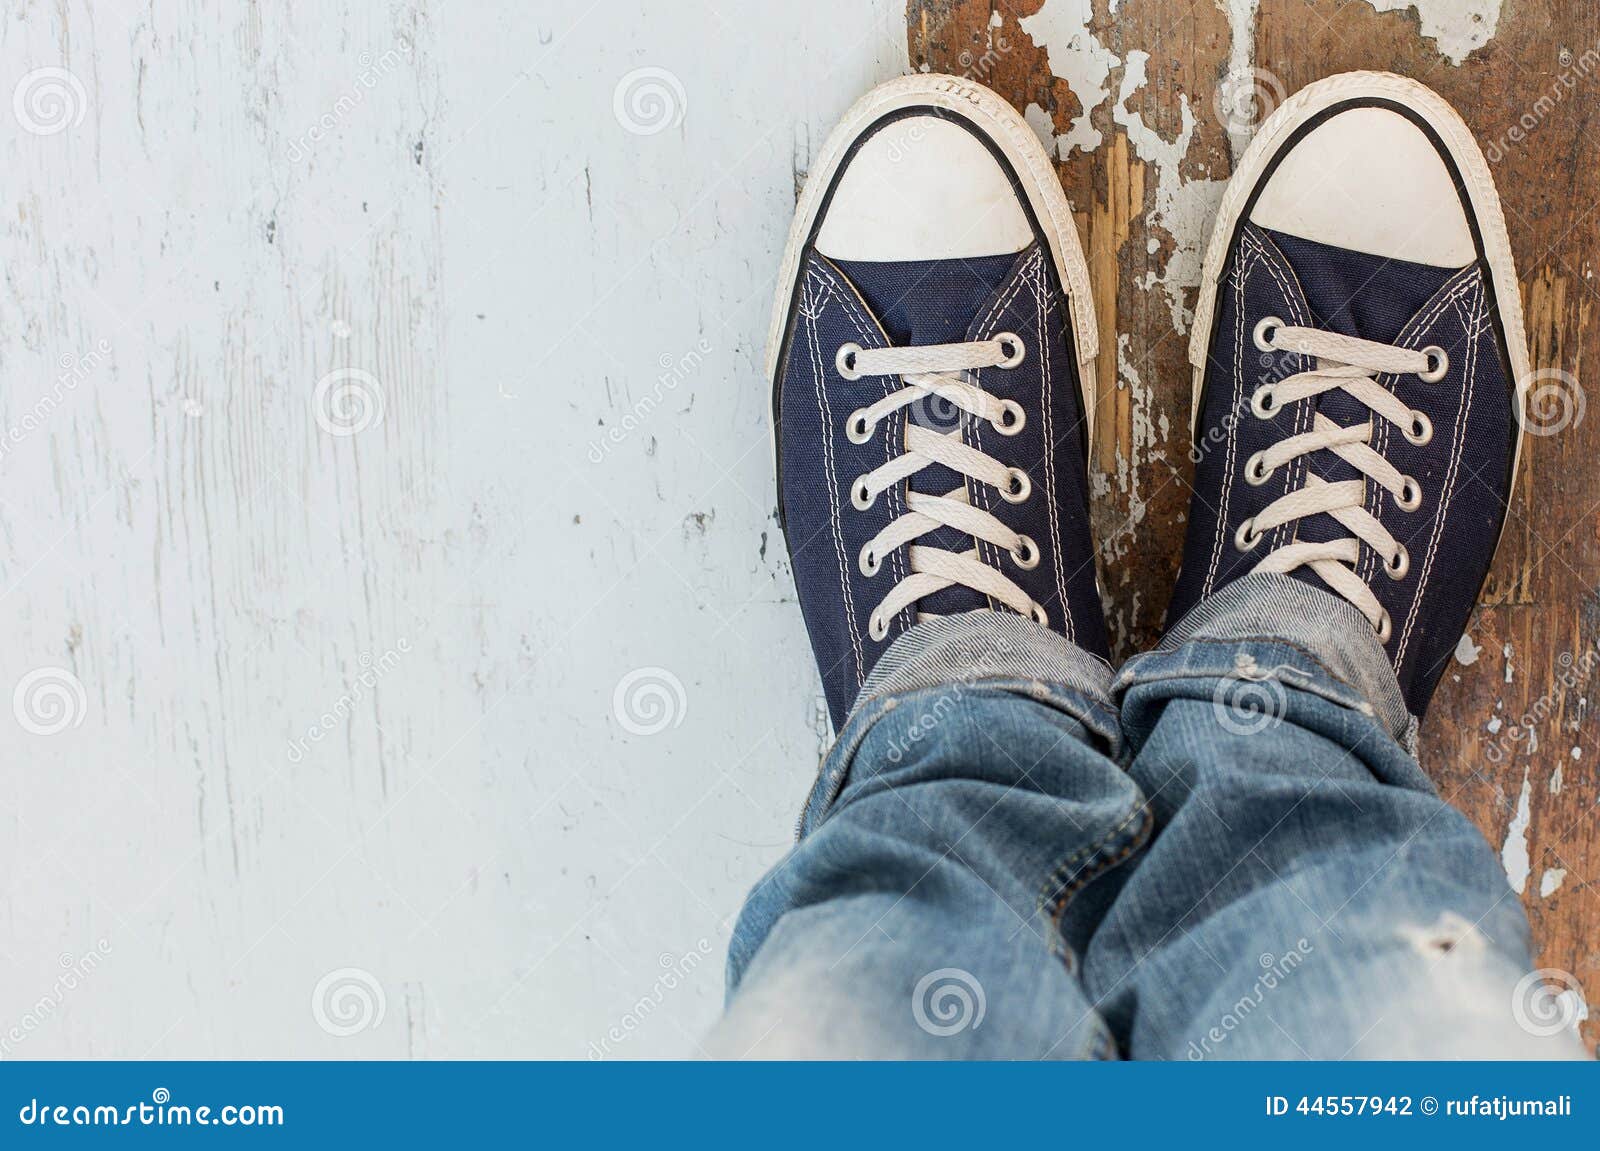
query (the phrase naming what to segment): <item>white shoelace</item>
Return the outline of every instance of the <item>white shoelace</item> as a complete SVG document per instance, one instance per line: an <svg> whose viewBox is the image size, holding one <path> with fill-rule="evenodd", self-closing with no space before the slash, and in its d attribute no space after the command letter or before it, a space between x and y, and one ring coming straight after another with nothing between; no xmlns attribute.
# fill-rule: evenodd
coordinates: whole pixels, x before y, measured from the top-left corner
<svg viewBox="0 0 1600 1151"><path fill-rule="evenodd" d="M895 584L875 607L869 621L869 633L879 642L887 636L890 621L902 610L948 587L963 585L1047 626L1047 612L1010 578L982 560L976 546L962 553L914 542L944 526L1005 551L1020 570L1030 570L1040 562L1040 550L1032 538L1014 531L988 511L971 505L965 484L941 496L906 489L906 510L864 546L858 558L859 569L870 579L881 571L885 557L907 544L910 573ZM966 372L987 368L1011 369L1021 362L1026 351L1019 337L1003 332L990 340L966 343L869 349L850 342L840 347L835 362L842 377L899 376L904 387L849 415L845 432L853 444L871 440L881 420L926 397L937 396L975 418L989 422L1000 435L1013 436L1022 430L1027 415L1019 403L994 396L966 380ZM903 452L853 481L851 499L856 510L867 511L881 493L936 463L995 489L1009 503L1027 500L1032 483L1024 470L1008 466L963 441L960 427L944 433L905 421Z"/></svg>
<svg viewBox="0 0 1600 1151"><path fill-rule="evenodd" d="M1263 484L1277 468L1316 451L1331 450L1361 473L1362 478L1331 483L1308 471L1303 484L1240 525L1233 542L1242 553L1251 550L1272 530L1311 515L1328 514L1353 534L1347 538L1321 542L1291 540L1268 553L1253 570L1286 574L1307 565L1332 589L1359 609L1386 644L1393 630L1390 616L1355 569L1363 541L1383 558L1388 576L1403 579L1409 570L1409 552L1365 506L1368 478L1389 492L1402 512L1416 511L1423 495L1416 479L1403 474L1372 446L1374 420L1345 428L1318 411L1309 431L1288 437L1249 458L1243 466L1247 483ZM1375 415L1397 426L1410 444L1427 444L1434 433L1427 414L1406 405L1374 377L1381 375L1415 375L1427 383L1444 378L1449 356L1438 346L1412 350L1310 328L1289 326L1276 317L1266 317L1255 328L1255 344L1260 350L1289 352L1315 358L1317 367L1256 389L1251 407L1257 418L1270 419L1285 406L1338 388L1365 405Z"/></svg>

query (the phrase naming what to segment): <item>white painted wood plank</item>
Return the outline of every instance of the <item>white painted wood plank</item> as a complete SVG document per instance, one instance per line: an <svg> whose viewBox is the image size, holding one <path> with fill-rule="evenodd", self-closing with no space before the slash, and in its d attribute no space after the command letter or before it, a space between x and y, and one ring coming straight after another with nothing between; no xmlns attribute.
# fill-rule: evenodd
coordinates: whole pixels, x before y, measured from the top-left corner
<svg viewBox="0 0 1600 1151"><path fill-rule="evenodd" d="M744 890L783 850L818 756L821 709L773 511L759 345L798 170L854 95L905 67L904 6L890 0L720 6L705 3L209 6L159 0L145 9L75 3L13 7L0 38L0 75L21 101L0 116L6 203L0 329L0 690L26 689L9 715L0 770L0 1057L633 1057L685 1054L719 1007L723 945ZM667 69L682 91L662 131L630 133L613 110L618 81L637 68ZM625 729L612 700L622 682L664 685L670 721L655 735Z"/></svg>

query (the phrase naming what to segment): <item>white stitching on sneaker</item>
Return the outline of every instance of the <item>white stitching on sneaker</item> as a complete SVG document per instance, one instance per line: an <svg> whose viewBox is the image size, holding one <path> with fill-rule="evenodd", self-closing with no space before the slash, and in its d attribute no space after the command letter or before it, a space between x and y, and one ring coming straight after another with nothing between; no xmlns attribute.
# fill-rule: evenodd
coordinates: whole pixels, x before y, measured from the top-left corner
<svg viewBox="0 0 1600 1151"><path fill-rule="evenodd" d="M1368 478L1390 493L1402 510L1414 511L1422 499L1421 487L1370 446L1374 432L1373 420L1346 428L1317 412L1310 431L1285 437L1245 461L1246 479L1270 476L1277 468L1320 451L1333 451L1365 478L1331 483L1308 471L1302 486L1274 501L1247 523L1252 537L1312 515L1328 514L1353 534L1341 540L1290 542L1270 551L1253 570L1286 574L1307 565L1333 590L1361 610L1386 644L1392 633L1391 618L1363 579L1353 570L1360 560L1363 541L1389 563L1402 563L1405 549L1365 505ZM1282 325L1261 341L1264 346L1315 358L1316 367L1262 387L1273 393L1272 411L1338 388L1366 406L1375 416L1402 428L1411 427L1415 412L1375 379L1375 375L1422 374L1436 366L1428 353L1305 327Z"/></svg>
<svg viewBox="0 0 1600 1151"><path fill-rule="evenodd" d="M1396 668L1402 665L1424 591L1428 585L1442 532L1456 488L1456 481L1465 440L1465 430L1472 405L1478 343L1488 322L1487 296L1471 292L1470 297L1473 306L1470 319L1461 313L1466 301L1460 297L1470 294L1458 289L1450 294L1453 306L1466 332L1466 350L1463 368L1465 382L1461 405L1457 415L1450 462L1446 475L1443 499L1434 523L1417 588L1395 656ZM1468 281L1468 288L1479 281Z"/></svg>
<svg viewBox="0 0 1600 1151"><path fill-rule="evenodd" d="M907 512L891 521L863 550L880 559L907 544L912 573L892 587L870 615L872 637L883 640L891 618L918 601L954 585L966 586L1046 625L1047 612L1010 578L981 559L976 547L960 553L914 542L939 527L949 527L1011 553L1025 552L1024 538L984 508L971 505L965 483L942 496L906 490ZM965 380L962 373L1007 365L1022 348L1019 337L1003 333L994 339L967 343L874 349L843 345L836 359L845 377L900 376L904 386L848 417L850 430L871 429L890 415L932 394L1001 429L1015 407ZM852 505L864 511L881 494L936 463L997 490L1008 502L1023 502L1032 486L1026 471L1006 465L963 441L960 428L944 434L910 422L904 426L904 451L852 483Z"/></svg>
<svg viewBox="0 0 1600 1151"><path fill-rule="evenodd" d="M824 369L817 332L817 318L827 306L830 289L826 282L814 272L807 272L800 311L806 320L802 327L811 364L815 397L822 423L824 463L830 494L830 522L838 565L842 599L845 605L857 684L864 678L863 646L858 627L847 572L834 459L831 405L826 394Z"/></svg>

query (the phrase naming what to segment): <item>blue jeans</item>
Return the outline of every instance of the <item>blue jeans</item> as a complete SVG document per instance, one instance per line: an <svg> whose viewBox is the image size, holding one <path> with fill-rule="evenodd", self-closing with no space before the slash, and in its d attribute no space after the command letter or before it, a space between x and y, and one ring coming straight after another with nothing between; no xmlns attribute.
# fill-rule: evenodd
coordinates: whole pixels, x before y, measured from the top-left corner
<svg viewBox="0 0 1600 1151"><path fill-rule="evenodd" d="M1372 630L1347 602L1280 575L1242 578L1198 606L1153 651L1131 659L1119 673L1023 617L984 612L928 620L899 638L868 679L809 799L797 844L749 895L729 946L729 1006L706 1046L716 1057L933 1058L1584 1058L1574 1029L1554 1025L1531 969L1528 922L1495 855L1470 821L1440 798L1412 755L1417 733Z"/></svg>

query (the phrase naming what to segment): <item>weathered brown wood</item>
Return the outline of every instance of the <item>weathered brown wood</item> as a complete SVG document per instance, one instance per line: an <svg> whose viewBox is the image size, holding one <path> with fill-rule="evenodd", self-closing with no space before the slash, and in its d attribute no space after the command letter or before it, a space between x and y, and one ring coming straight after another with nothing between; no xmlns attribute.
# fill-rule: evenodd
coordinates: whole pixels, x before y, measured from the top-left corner
<svg viewBox="0 0 1600 1151"><path fill-rule="evenodd" d="M1116 59L1103 84L1110 97L1078 93L1056 73L1040 23L1048 0L908 0L908 35L911 66L973 75L1066 136L1088 100L1101 143L1057 156L1062 182L1075 208L1094 277L1101 333L1099 426L1091 461L1099 501L1094 515L1108 615L1119 657L1147 646L1158 636L1178 562L1189 495L1187 331L1180 331L1162 281L1178 278L1204 233L1192 236L1194 206L1232 167L1229 129L1217 93L1228 74L1234 32L1221 0L1124 0L1111 15L1110 0L1095 0L1088 32ZM1463 808L1508 859L1533 923L1540 965L1570 973L1600 995L1600 753L1591 716L1600 679L1600 413L1585 419L1583 391L1552 375L1550 399L1568 401L1571 417L1556 433L1529 437L1501 551L1468 635L1481 652L1473 663L1452 663L1424 726L1422 760L1446 796ZM1552 0L1505 0L1493 37L1456 65L1426 36L1413 9L1381 13L1363 0L1263 0L1248 37L1259 102L1270 106L1316 78L1351 69L1386 69L1422 79L1459 107L1494 162L1521 276L1534 366L1582 381L1584 344L1595 336L1600 208L1600 7ZM1146 150L1189 140L1178 161L1143 159L1128 123L1156 133ZM1147 53L1145 83L1119 99L1139 52ZM1600 1011L1583 1026L1591 1047L1600 1036Z"/></svg>

